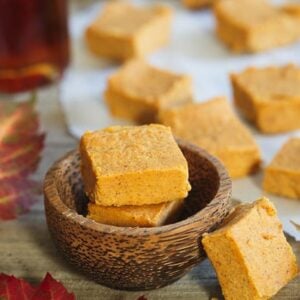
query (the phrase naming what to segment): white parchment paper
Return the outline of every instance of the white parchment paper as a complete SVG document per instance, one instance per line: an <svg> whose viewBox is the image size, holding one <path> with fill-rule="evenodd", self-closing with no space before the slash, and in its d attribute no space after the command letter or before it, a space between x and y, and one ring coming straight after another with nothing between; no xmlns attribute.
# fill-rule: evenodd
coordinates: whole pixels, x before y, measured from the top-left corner
<svg viewBox="0 0 300 300"><path fill-rule="evenodd" d="M176 72L190 74L193 79L196 101L204 101L216 95L226 95L231 100L231 90L228 78L228 73L241 70L249 66L279 65L292 62L300 65L300 43L255 55L233 55L216 39L214 32L214 19L211 11L190 12L181 7L176 0L166 2L175 8L175 16L171 41L170 45L149 57L149 61L153 64ZM108 75L115 71L118 66L109 61L96 58L86 49L83 38L84 30L89 23L99 12L103 4L95 4L81 8L80 12L72 15L70 22L71 35L73 40L73 62L62 83L61 90L61 101L70 133L77 137L81 136L84 131L98 129L111 125L125 123L110 117L103 101L103 93ZM291 200L267 194L261 190L262 174L260 173L253 176L233 181L233 198L242 201L252 201L265 194L273 201L277 208L285 231L300 242L300 232L294 224L300 224L300 201ZM272 158L289 136L300 135L300 131L287 134L275 135L262 135L251 128L261 148L264 164L269 163ZM139 0L134 2L143 3L151 2Z"/></svg>

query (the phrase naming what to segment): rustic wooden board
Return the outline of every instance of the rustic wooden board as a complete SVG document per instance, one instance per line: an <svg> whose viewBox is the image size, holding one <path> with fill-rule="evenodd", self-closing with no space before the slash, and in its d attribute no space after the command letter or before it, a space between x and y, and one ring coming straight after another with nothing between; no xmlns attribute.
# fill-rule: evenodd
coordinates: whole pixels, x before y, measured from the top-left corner
<svg viewBox="0 0 300 300"><path fill-rule="evenodd" d="M114 300L121 299L136 299L144 294L149 300L160 299L208 299L215 297L222 299L219 285L214 272L210 264L207 260L193 270L179 281L167 287L158 290L147 292L125 292L112 290L91 282L63 261L56 251L49 236L45 221L42 199L42 196L39 203L35 205L30 213L14 221L5 222L0 224L0 271L25 278L34 283L39 282L46 272L51 272L53 276L64 283L69 290L74 292L78 299L110 299ZM37 179L42 180L46 171L52 163L66 152L76 147L77 141L68 135L58 101L58 87L52 87L39 92L39 109L41 113L43 126L48 133L42 162L36 175ZM280 292L274 299L300 300L300 278L298 277ZM300 244L288 237L299 260L300 262Z"/></svg>

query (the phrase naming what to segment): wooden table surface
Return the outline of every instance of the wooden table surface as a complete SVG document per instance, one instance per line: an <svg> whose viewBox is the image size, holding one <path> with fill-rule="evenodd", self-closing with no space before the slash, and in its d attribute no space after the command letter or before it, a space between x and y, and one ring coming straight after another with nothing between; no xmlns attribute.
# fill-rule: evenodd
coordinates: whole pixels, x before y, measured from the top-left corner
<svg viewBox="0 0 300 300"><path fill-rule="evenodd" d="M39 202L33 208L31 212L14 221L2 222L0 226L0 272L11 274L28 279L31 283L38 283L44 276L46 272L50 272L54 277L64 283L69 290L74 292L78 299L136 299L144 294L149 300L160 299L208 299L215 297L222 299L219 285L211 265L207 260L195 268L179 281L167 287L158 290L147 292L131 292L115 291L92 282L64 262L55 249L49 235L45 221L42 196ZM42 181L45 173L52 163L67 151L76 147L77 141L68 135L58 100L58 87L51 87L40 91L39 96L38 110L41 112L42 124L47 133L46 145L40 167L35 177ZM274 299L300 299L300 278L298 277L281 291ZM300 263L300 243L288 238L298 258Z"/></svg>

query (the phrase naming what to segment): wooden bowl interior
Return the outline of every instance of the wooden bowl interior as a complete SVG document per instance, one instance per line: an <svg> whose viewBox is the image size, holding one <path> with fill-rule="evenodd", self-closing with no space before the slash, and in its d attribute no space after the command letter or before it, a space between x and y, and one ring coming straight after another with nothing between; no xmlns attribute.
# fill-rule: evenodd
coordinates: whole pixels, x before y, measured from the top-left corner
<svg viewBox="0 0 300 300"><path fill-rule="evenodd" d="M214 164L204 156L199 156L199 152L195 151L192 151L190 147L181 147L181 149L188 162L189 170L189 178L192 188L185 202L185 206L177 222L194 215L206 206L215 196L219 188L220 180L218 172ZM64 172L56 182L57 190L59 194L60 198L67 207L75 211L79 214L85 216L87 212L87 207L88 199L84 192L83 184L80 171L80 157L78 152L73 156L71 160L64 160L62 168Z"/></svg>

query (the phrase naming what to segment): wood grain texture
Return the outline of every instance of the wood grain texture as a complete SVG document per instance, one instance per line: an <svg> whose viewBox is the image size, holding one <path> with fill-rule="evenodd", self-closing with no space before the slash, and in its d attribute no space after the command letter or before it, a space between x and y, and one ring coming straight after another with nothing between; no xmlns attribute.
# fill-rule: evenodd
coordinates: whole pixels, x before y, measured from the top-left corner
<svg viewBox="0 0 300 300"><path fill-rule="evenodd" d="M84 193L80 170L80 157L78 151L73 151L54 164L47 174L44 186L46 215L49 229L55 244L66 260L70 262L96 282L116 289L135 290L146 290L159 288L174 282L183 276L194 266L206 258L200 241L203 233L208 232L217 226L229 212L231 205L231 181L223 165L216 159L200 148L180 140L177 141L189 164L189 180L192 190L185 202L185 211L181 221L165 226L149 228L141 228L119 227L100 224L86 218L80 214L87 201Z"/></svg>

